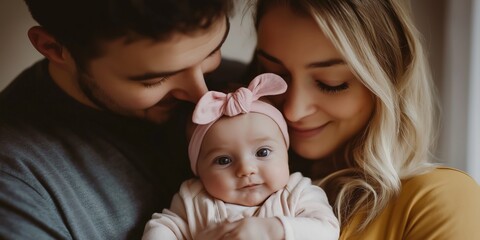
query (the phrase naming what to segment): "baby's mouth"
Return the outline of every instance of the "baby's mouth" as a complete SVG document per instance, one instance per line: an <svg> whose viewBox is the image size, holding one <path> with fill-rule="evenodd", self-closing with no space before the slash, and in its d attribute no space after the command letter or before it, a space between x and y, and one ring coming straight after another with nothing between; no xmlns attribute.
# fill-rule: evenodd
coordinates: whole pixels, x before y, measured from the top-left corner
<svg viewBox="0 0 480 240"><path fill-rule="evenodd" d="M251 183L253 184L244 185L246 186L241 187L241 189L245 189L254 188L259 186L262 184Z"/></svg>

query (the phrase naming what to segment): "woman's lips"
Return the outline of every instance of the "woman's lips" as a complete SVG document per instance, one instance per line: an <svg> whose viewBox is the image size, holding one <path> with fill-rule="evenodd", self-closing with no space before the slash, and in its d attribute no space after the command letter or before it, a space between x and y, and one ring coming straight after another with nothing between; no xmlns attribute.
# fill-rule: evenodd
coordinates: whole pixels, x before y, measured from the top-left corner
<svg viewBox="0 0 480 240"><path fill-rule="evenodd" d="M305 129L297 128L290 126L289 130L289 134L293 137L302 138L310 138L317 135L321 132L322 132L324 128L329 124L327 123L320 126L321 127L311 128Z"/></svg>

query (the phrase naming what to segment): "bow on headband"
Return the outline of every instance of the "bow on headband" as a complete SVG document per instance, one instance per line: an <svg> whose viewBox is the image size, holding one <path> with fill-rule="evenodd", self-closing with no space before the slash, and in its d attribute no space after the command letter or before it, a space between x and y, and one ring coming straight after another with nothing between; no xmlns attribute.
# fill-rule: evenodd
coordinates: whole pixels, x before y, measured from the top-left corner
<svg viewBox="0 0 480 240"><path fill-rule="evenodd" d="M208 92L199 100L192 117L193 122L199 124L207 124L216 120L224 115L229 116L235 116L239 114L250 112L252 102L257 101L260 97L272 95L277 95L283 93L287 90L287 85L283 79L277 75L270 73L266 73L258 76L253 79L247 88L242 87L232 93L225 94L225 93L213 91Z"/></svg>
<svg viewBox="0 0 480 240"><path fill-rule="evenodd" d="M199 101L193 113L192 122L199 124L195 129L190 140L189 147L189 156L192 170L196 175L196 164L203 139L209 128L220 118L225 115L230 117L249 112L257 112L268 116L277 123L283 135L285 142L288 148L289 141L287 125L281 113L272 105L257 99L265 96L283 94L287 89L287 85L283 79L277 75L270 73L266 73L258 76L253 79L247 88L242 87L232 93L225 94L225 93L213 91L207 92Z"/></svg>

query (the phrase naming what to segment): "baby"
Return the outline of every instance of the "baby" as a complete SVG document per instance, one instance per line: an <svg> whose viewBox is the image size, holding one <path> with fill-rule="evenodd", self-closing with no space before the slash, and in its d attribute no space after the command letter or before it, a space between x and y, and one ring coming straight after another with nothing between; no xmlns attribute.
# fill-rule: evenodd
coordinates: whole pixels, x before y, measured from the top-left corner
<svg viewBox="0 0 480 240"><path fill-rule="evenodd" d="M194 111L192 119L197 125L191 137L189 147L189 156L192 170L198 178L188 180L183 183L179 191L173 198L170 209L166 209L161 213L155 213L146 226L143 239L196 239L198 234L210 226L226 222L232 222L251 217L271 218L280 222L283 227L283 239L339 239L339 224L323 190L299 173L289 174L288 157L289 136L286 123L282 115L275 107L258 99L264 96L281 94L286 91L287 86L283 79L274 74L267 73L257 76L250 84L248 88L240 88L236 92L227 94L211 91L201 98ZM261 226L255 226L255 234L270 234L260 231L269 231Z"/></svg>

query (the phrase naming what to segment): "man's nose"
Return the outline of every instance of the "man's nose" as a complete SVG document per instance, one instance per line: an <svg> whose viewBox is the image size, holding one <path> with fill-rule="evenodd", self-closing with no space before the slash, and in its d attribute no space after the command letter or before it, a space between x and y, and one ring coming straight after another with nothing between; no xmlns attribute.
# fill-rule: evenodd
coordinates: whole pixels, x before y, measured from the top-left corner
<svg viewBox="0 0 480 240"><path fill-rule="evenodd" d="M198 101L208 90L205 81L203 72L200 66L196 67L189 69L185 70L182 74L178 75L180 81L182 81L181 86L180 86L172 91L172 95L176 98L180 100L187 101L194 103L198 102Z"/></svg>

